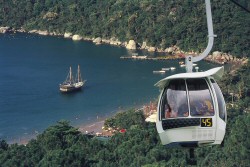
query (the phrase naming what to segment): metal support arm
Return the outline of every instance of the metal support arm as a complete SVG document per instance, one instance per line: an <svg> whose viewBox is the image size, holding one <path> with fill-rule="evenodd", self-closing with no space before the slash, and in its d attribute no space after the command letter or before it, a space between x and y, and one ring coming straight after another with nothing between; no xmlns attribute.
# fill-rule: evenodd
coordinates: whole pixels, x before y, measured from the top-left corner
<svg viewBox="0 0 250 167"><path fill-rule="evenodd" d="M205 0L206 6L207 23L208 29L208 44L206 48L203 53L196 57L188 56L186 58L186 71L188 72L192 72L193 64L193 62L197 62L203 59L208 55L211 50L213 46L214 41L214 37L216 37L216 35L214 35L213 28L212 15L211 11L211 7L210 0Z"/></svg>

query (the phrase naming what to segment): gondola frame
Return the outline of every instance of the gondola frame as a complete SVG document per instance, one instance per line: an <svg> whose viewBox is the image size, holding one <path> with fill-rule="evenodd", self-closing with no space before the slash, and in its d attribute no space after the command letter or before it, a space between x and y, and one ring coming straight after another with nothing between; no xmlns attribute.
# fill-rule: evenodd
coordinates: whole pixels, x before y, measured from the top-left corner
<svg viewBox="0 0 250 167"><path fill-rule="evenodd" d="M158 104L157 113L156 125L161 141L163 145L171 146L192 147L196 147L208 145L221 144L224 138L225 134L226 124L227 118L225 101L222 94L224 112L225 115L224 120L220 118L219 111L219 107L217 94L222 92L216 92L214 86L211 81L212 80L218 79L222 77L224 69L223 67L218 67L204 72L188 73L176 74L163 79L155 85L161 88L161 92ZM213 102L214 109L215 113L214 116L207 116L195 117L190 115L190 109L188 118L170 118L164 121L161 117L162 97L165 89L168 85L171 80L178 79L206 78L205 79L209 87L209 89ZM212 119L213 127L201 127L201 119ZM164 129L163 127L166 122L174 127Z"/></svg>

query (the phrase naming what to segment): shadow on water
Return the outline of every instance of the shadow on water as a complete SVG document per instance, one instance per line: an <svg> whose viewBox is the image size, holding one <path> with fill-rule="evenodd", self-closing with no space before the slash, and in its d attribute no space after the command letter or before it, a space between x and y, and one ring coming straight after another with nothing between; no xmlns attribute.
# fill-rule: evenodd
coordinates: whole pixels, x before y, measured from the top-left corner
<svg viewBox="0 0 250 167"><path fill-rule="evenodd" d="M79 96L83 96L86 90L84 89L90 89L88 88L90 87L86 86L82 88L81 89L75 90L68 92L62 92L60 91L58 92L62 98L67 99L77 98Z"/></svg>

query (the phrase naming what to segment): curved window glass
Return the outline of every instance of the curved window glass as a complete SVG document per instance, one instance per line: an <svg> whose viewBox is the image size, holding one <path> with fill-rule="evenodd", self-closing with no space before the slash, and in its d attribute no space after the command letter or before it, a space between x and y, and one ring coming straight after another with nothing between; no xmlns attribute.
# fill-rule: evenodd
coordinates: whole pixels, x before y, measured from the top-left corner
<svg viewBox="0 0 250 167"><path fill-rule="evenodd" d="M214 109L212 100L209 88L207 83L205 79L203 78L198 78L196 79L187 79L186 81L188 89L190 106L190 112L191 116L213 116L214 114Z"/></svg>
<svg viewBox="0 0 250 167"><path fill-rule="evenodd" d="M161 115L162 119L181 117L188 117L189 113L187 97L185 80L183 79L174 79L176 80L171 80L167 88L164 90L161 103Z"/></svg>
<svg viewBox="0 0 250 167"><path fill-rule="evenodd" d="M226 109L225 105L226 106L224 98L222 93L217 83L212 79L211 80L212 84L215 90L215 91L217 98L219 110L219 117L225 121L226 117Z"/></svg>

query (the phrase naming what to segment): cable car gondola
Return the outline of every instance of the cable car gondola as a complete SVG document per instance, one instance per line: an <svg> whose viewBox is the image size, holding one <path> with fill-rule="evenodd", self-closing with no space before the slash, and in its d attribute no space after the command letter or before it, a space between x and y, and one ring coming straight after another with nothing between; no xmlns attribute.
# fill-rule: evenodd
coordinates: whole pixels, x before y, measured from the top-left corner
<svg viewBox="0 0 250 167"><path fill-rule="evenodd" d="M160 136L161 141L163 145L189 147L195 147L205 145L221 144L225 135L226 121L227 117L225 103L222 93L214 78L218 79L222 76L224 69L223 67L218 67L204 72L197 72L188 74L184 73L173 75L159 81L156 85L162 90L158 106L158 112L156 124L157 130Z"/></svg>
<svg viewBox="0 0 250 167"><path fill-rule="evenodd" d="M162 90L160 96L158 104L156 125L162 144L169 146L177 146L193 148L195 147L208 145L221 144L225 135L227 117L225 101L221 91L215 80L220 78L225 68L221 67L214 68L204 72L192 72L193 62L197 62L203 59L208 55L212 48L215 35L214 36L213 30L211 9L210 0L205 0L206 5L206 9L208 29L208 35L209 39L207 49L197 57L187 56L185 61L187 73L175 74L159 81L156 85ZM191 149L191 153L193 156L193 149Z"/></svg>

